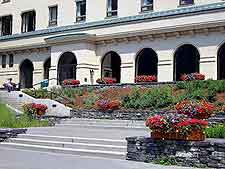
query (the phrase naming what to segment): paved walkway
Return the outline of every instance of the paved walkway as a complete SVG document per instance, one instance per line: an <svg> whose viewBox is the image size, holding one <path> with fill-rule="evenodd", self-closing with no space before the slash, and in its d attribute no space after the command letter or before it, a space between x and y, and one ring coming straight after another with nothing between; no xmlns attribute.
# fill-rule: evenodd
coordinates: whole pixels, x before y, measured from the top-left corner
<svg viewBox="0 0 225 169"><path fill-rule="evenodd" d="M19 150L3 148L0 148L0 169L189 169L187 168L172 166L168 167L151 164L135 162L122 160L116 160L100 158L75 156L62 154L47 153L32 151Z"/></svg>

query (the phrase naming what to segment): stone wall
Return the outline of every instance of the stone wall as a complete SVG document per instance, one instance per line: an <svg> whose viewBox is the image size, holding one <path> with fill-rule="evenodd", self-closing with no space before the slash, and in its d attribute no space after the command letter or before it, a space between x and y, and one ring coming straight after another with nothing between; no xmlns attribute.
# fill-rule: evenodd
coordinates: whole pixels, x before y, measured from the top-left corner
<svg viewBox="0 0 225 169"><path fill-rule="evenodd" d="M171 159L172 157L177 163L177 165L192 167L198 167L221 168L225 168L225 139L208 139L204 141L199 142L185 141L159 140L155 140L151 138L145 137L130 137L126 139L128 143L127 154L127 160L137 161L144 162L153 162L160 159L165 158Z"/></svg>
<svg viewBox="0 0 225 169"><path fill-rule="evenodd" d="M26 133L27 129L0 129L0 142L1 142L9 138L15 137L19 134L21 134Z"/></svg>
<svg viewBox="0 0 225 169"><path fill-rule="evenodd" d="M117 119L124 120L145 120L150 116L156 113L154 112L148 111L128 110L124 110L108 111L102 112L104 111L92 110L72 110L72 116L76 118L81 118L98 119L109 119L113 120Z"/></svg>
<svg viewBox="0 0 225 169"><path fill-rule="evenodd" d="M72 109L71 112L72 117L79 118L99 119L109 119L113 120L117 119L126 120L144 120L144 121L150 116L156 115L157 113L157 112L146 110L123 110L107 111L91 110L80 110ZM224 123L225 125L225 113L221 112L222 113L218 113L214 116L208 119L210 125L221 123Z"/></svg>
<svg viewBox="0 0 225 169"><path fill-rule="evenodd" d="M170 85L172 86L176 84L178 82L174 81L172 82L153 82L143 83L145 82L141 83L124 83L108 84L103 84L87 85L71 86L63 86L66 88L81 88L79 89L88 88L98 89L107 88L117 88L134 87L141 87L150 88L159 87L165 85Z"/></svg>

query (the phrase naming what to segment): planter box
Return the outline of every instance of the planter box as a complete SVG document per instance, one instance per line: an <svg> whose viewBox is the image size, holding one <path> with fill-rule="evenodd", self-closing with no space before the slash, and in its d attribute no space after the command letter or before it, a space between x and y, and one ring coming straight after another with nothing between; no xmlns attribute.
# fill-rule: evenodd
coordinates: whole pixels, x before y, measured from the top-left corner
<svg viewBox="0 0 225 169"><path fill-rule="evenodd" d="M200 113L196 115L195 118L200 119L208 119L213 115L205 113L204 113Z"/></svg>
<svg viewBox="0 0 225 169"><path fill-rule="evenodd" d="M156 131L151 132L151 136L153 139L164 140L176 140L193 141L201 141L205 140L205 136L204 132L200 130L197 130L192 132L188 135L183 135L178 132L175 132L167 133Z"/></svg>

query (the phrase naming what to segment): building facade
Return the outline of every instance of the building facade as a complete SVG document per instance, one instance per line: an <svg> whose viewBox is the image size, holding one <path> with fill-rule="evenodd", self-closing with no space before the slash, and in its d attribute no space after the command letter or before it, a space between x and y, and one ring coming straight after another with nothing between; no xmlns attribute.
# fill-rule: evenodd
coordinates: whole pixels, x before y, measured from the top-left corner
<svg viewBox="0 0 225 169"><path fill-rule="evenodd" d="M179 80L181 75L185 73L199 72L205 74L207 79L225 79L225 2L222 0L170 0L168 3L163 0L97 0L93 2L93 0L41 0L37 1L17 0L0 0L0 85L4 83L8 77L12 78L16 83L20 83L23 88L31 87L44 79L49 79L50 85L54 85L61 84L64 79L75 79L80 80L81 84L94 84L97 78L104 77L111 77L116 78L118 83L133 83L137 75L156 75L159 82Z"/></svg>

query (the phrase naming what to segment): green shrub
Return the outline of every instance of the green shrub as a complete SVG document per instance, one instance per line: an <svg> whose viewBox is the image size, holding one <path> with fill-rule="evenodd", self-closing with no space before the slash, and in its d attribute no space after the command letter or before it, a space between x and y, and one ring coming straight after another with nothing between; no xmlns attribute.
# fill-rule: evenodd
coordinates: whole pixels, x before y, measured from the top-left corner
<svg viewBox="0 0 225 169"><path fill-rule="evenodd" d="M125 96L123 99L122 105L127 108L142 109L151 108L149 109L158 108L163 108L168 106L173 103L172 88L168 86L164 86L166 87L154 88L149 91L143 93L139 90L141 89L135 89L133 93L130 95Z"/></svg>
<svg viewBox="0 0 225 169"><path fill-rule="evenodd" d="M194 99L199 100L206 99L207 98L207 94L204 89L197 89L190 91L186 91L185 94L180 96L182 99L182 100L185 99Z"/></svg>
<svg viewBox="0 0 225 169"><path fill-rule="evenodd" d="M46 90L48 89L24 89L23 92L35 98L39 98L38 99L40 98L43 99L50 98L50 93Z"/></svg>
<svg viewBox="0 0 225 169"><path fill-rule="evenodd" d="M178 82L177 83L175 87L177 88L175 89L186 89L186 82L180 81Z"/></svg>
<svg viewBox="0 0 225 169"><path fill-rule="evenodd" d="M218 124L211 127L207 128L206 129L205 131L207 138L224 138L225 140L225 124Z"/></svg>
<svg viewBox="0 0 225 169"><path fill-rule="evenodd" d="M92 94L90 96L84 100L84 101L85 108L89 109L94 107L92 106L94 106L96 101L99 99L96 95Z"/></svg>

